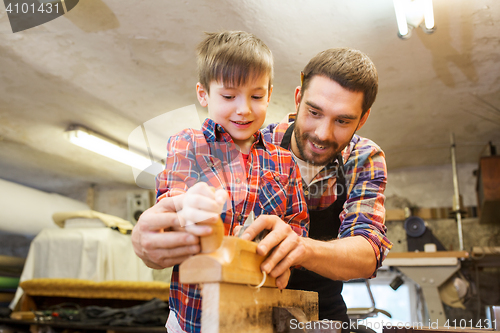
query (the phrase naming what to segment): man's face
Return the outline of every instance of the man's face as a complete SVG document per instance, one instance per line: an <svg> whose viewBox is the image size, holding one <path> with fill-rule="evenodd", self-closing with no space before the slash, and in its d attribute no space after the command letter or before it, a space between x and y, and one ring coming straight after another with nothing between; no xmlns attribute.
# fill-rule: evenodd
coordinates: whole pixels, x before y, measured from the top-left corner
<svg viewBox="0 0 500 333"><path fill-rule="evenodd" d="M306 91L302 95L298 86L295 93L296 109L298 113L292 140L292 150L294 154L303 160L319 165L324 165L333 160L335 156L347 146L355 132L363 126L369 114L369 109L362 118L363 93L350 91L344 88L334 81L326 77L318 75L312 78Z"/></svg>

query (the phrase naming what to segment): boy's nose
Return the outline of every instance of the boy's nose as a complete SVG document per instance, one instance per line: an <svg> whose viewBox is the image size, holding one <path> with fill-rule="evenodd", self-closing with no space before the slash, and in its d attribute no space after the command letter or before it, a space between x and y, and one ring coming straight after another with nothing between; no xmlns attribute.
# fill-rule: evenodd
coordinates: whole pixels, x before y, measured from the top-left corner
<svg viewBox="0 0 500 333"><path fill-rule="evenodd" d="M244 101L243 102L239 104L237 109L236 112L239 115L245 115L251 113L251 107L250 102Z"/></svg>

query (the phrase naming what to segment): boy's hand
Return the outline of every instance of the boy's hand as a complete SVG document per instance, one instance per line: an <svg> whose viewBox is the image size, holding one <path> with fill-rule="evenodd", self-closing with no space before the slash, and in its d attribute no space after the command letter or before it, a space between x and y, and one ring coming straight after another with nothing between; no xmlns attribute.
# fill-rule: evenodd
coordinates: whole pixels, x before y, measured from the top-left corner
<svg viewBox="0 0 500 333"><path fill-rule="evenodd" d="M182 263L186 259L192 255L200 252L199 240L199 236L204 236L211 233L211 228L204 226L193 226L192 230L188 234L180 225L177 210L182 208L182 195L175 197L166 197L143 213L134 227L131 237L134 250L137 256L142 259L147 266L154 269L161 269Z"/></svg>
<svg viewBox="0 0 500 333"><path fill-rule="evenodd" d="M182 209L179 213L181 226L186 226L186 230L191 231L191 226L199 222L210 222L215 223L220 215L224 205L228 199L228 195L226 191L222 189L215 190L206 183L200 182L191 187L183 196L182 203Z"/></svg>
<svg viewBox="0 0 500 333"><path fill-rule="evenodd" d="M301 264L305 253L305 247L303 243L303 238L298 236L291 228L290 226L283 221L278 216L272 215L261 215L247 228L241 238L247 240L251 240L264 229L272 230L257 246L257 253L264 256L271 252L268 258L262 263L261 268L269 275L276 278L277 288L282 289L286 287L290 274L290 267Z"/></svg>

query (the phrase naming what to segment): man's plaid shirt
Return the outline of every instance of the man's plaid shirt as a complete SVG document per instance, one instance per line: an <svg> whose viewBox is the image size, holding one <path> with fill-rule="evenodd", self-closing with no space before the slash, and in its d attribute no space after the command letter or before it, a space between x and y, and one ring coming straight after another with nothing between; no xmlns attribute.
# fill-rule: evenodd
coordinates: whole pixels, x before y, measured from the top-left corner
<svg viewBox="0 0 500 333"><path fill-rule="evenodd" d="M375 143L368 139L355 135L342 153L347 190L347 199L344 205L344 209L340 216L341 224L338 238L360 235L369 241L374 250L377 261L377 269L381 266L382 262L392 246L392 244L386 236L384 199L385 200L384 192L387 180L387 172L384 153ZM336 186L338 165L336 160L335 163L330 163L317 174L309 186L303 184L305 196L309 210L324 210L337 200ZM265 140L276 145L280 144L287 129L295 120L296 114L290 114L287 122L272 124L261 131ZM376 270L372 276L376 275Z"/></svg>
<svg viewBox="0 0 500 333"><path fill-rule="evenodd" d="M264 140L260 132L254 134L255 140L251 148L247 168L242 165L243 158L228 133L211 119L206 119L201 130L187 129L169 138L167 145L166 169L156 177L156 194L157 202L165 197L175 196L184 193L197 182L205 182L213 187L226 189L229 195L229 200L224 207L221 217L224 223L226 235L233 234L234 227L243 224L253 210L256 217L262 214L276 215L289 224L298 235L307 236L309 219L305 200L301 190L301 179L300 172L294 161L290 152ZM196 285L179 284L178 266L174 266L170 288L170 308L175 314L180 327L187 332L199 332L201 316L201 296Z"/></svg>

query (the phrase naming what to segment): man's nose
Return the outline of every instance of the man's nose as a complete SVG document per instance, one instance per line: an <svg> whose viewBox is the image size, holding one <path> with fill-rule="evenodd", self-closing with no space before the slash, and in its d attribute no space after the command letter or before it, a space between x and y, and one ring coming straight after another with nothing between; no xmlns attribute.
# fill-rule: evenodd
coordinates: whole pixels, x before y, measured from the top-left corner
<svg viewBox="0 0 500 333"><path fill-rule="evenodd" d="M329 122L325 121L321 122L320 122L319 126L316 129L314 133L318 140L329 142L335 141L334 140L334 134L333 127Z"/></svg>

